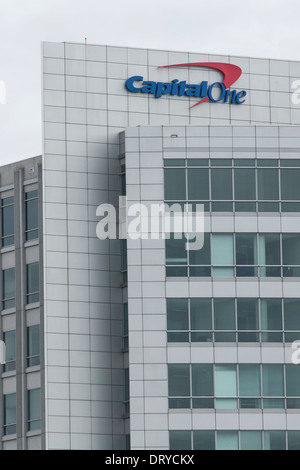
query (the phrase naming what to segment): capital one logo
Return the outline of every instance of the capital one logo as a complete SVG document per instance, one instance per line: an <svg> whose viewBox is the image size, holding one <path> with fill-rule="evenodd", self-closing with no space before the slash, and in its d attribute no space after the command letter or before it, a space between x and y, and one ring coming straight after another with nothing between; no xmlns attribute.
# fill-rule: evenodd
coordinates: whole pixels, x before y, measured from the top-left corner
<svg viewBox="0 0 300 470"><path fill-rule="evenodd" d="M3 104L3 105L6 104L6 86L4 81L0 80L0 105Z"/></svg>
<svg viewBox="0 0 300 470"><path fill-rule="evenodd" d="M190 63L167 65L158 68L172 68L183 67L206 68L216 70L222 73L223 77L223 82L214 82L210 86L206 80L195 84L187 84L186 80L180 81L176 78L169 82L164 82L144 81L144 77L140 76L132 76L126 80L125 85L128 91L135 93L142 93L153 94L155 98L160 98L164 95L176 96L197 97L202 99L191 106L193 108L207 101L214 102L218 102L234 104L240 104L244 103L247 92L245 90L237 91L229 88L238 80L242 73L241 68L233 64L212 62L205 62L201 63Z"/></svg>

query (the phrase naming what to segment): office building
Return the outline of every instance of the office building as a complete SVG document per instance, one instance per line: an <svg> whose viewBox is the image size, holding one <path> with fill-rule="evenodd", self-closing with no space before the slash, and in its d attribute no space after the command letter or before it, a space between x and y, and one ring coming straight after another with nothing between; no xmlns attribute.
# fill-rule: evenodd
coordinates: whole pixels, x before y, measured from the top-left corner
<svg viewBox="0 0 300 470"><path fill-rule="evenodd" d="M16 409L16 424L2 439L2 448L39 445L46 449L261 449L295 449L300 447L300 368L293 360L293 343L300 338L299 304L300 234L298 217L300 209L300 111L294 85L300 73L298 62L66 43L43 43L43 156L39 179L24 177L8 183L1 181L2 201L13 195L18 202L14 219L26 216L17 208L32 200L30 194L39 185L40 223L35 257L28 254L25 220L15 231L14 261L2 263L3 285L11 292L12 272L4 274L6 270L23 266L23 285L32 274L25 265L39 262L39 305L33 296L35 317L29 323L31 292L26 288L15 312L2 315L2 332L12 331L18 307L22 313L23 350L28 343L24 327L40 325L40 365L37 371L26 370L24 355L16 355L16 371L2 377L6 410ZM205 232L203 249L186 251L185 239L153 237L146 228L139 239L99 239L97 233L104 203L119 209L120 196L127 197L127 209L134 204L178 204L204 205ZM40 389L31 403L40 403L39 412L31 411L40 423L40 434L28 426L30 391ZM10 168L10 177L25 170ZM23 402L18 401L18 391L23 394ZM15 285L22 281L16 273Z"/></svg>

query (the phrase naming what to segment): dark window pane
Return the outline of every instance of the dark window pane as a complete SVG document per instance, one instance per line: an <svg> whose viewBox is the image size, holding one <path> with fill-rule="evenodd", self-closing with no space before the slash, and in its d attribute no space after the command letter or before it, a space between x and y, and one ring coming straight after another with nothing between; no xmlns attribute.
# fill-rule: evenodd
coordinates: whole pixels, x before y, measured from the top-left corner
<svg viewBox="0 0 300 470"><path fill-rule="evenodd" d="M185 169L178 168L172 169L174 168L167 168L164 170L165 192L165 200L186 200L186 190L185 173Z"/></svg>
<svg viewBox="0 0 300 470"><path fill-rule="evenodd" d="M285 431L264 431L264 449L267 450L285 450L286 448L286 440Z"/></svg>
<svg viewBox="0 0 300 470"><path fill-rule="evenodd" d="M15 306L15 268L11 268L3 271L3 309L7 309L16 307Z"/></svg>
<svg viewBox="0 0 300 470"><path fill-rule="evenodd" d="M187 166L193 166L191 167L198 166L209 166L209 160L207 159L188 159L187 162Z"/></svg>
<svg viewBox="0 0 300 470"><path fill-rule="evenodd" d="M263 392L263 396L268 397L283 397L283 366L278 364L262 364L262 374Z"/></svg>
<svg viewBox="0 0 300 470"><path fill-rule="evenodd" d="M187 251L185 248L186 241L184 237L180 239L175 239L173 234L171 234L170 239L166 239L166 264L169 265L180 265L184 264L185 266L187 263Z"/></svg>
<svg viewBox="0 0 300 470"><path fill-rule="evenodd" d="M257 250L256 235L252 234L236 234L236 261L237 265L257 265Z"/></svg>
<svg viewBox="0 0 300 470"><path fill-rule="evenodd" d="M1 203L2 209L2 247L8 246L14 244L14 197L9 197L4 199L3 198Z"/></svg>
<svg viewBox="0 0 300 470"><path fill-rule="evenodd" d="M232 200L232 169L222 169L212 168L211 171L211 196L212 200Z"/></svg>
<svg viewBox="0 0 300 470"><path fill-rule="evenodd" d="M238 212L256 212L256 203L254 202L236 202L235 205L235 211Z"/></svg>
<svg viewBox="0 0 300 470"><path fill-rule="evenodd" d="M26 219L26 240L32 240L38 238L38 191L37 190L33 191L25 193Z"/></svg>
<svg viewBox="0 0 300 470"><path fill-rule="evenodd" d="M300 300L298 299L284 299L284 329L287 330L300 330Z"/></svg>
<svg viewBox="0 0 300 470"><path fill-rule="evenodd" d="M239 364L239 395L245 397L257 397L261 395L260 390L261 389L260 384L260 368L259 364Z"/></svg>
<svg viewBox="0 0 300 470"><path fill-rule="evenodd" d="M300 169L281 169L281 200L300 200Z"/></svg>
<svg viewBox="0 0 300 470"><path fill-rule="evenodd" d="M258 212L278 212L279 210L279 203L269 202L259 202L258 205Z"/></svg>
<svg viewBox="0 0 300 470"><path fill-rule="evenodd" d="M254 167L255 165L255 159L234 159L234 166L241 167Z"/></svg>
<svg viewBox="0 0 300 470"><path fill-rule="evenodd" d="M16 368L16 331L14 330L10 330L12 331L7 331L3 333L3 340L5 344L5 359L6 361L4 365L4 370L5 372L15 370Z"/></svg>
<svg viewBox="0 0 300 470"><path fill-rule="evenodd" d="M190 450L191 448L191 431L179 430L181 431L169 431L170 445L170 450Z"/></svg>
<svg viewBox="0 0 300 470"><path fill-rule="evenodd" d="M188 200L209 200L209 169L202 169L194 168L192 169L188 169Z"/></svg>
<svg viewBox="0 0 300 470"><path fill-rule="evenodd" d="M256 200L255 179L255 169L242 169L235 169L234 172L235 196L235 200Z"/></svg>
<svg viewBox="0 0 300 470"><path fill-rule="evenodd" d="M300 431L288 431L288 450L300 450Z"/></svg>
<svg viewBox="0 0 300 470"><path fill-rule="evenodd" d="M300 265L300 235L298 234L283 234L282 238L283 264L284 265L291 266L296 265Z"/></svg>
<svg viewBox="0 0 300 470"><path fill-rule="evenodd" d="M278 169L258 169L258 200L279 200L279 180Z"/></svg>
<svg viewBox="0 0 300 470"><path fill-rule="evenodd" d="M193 434L193 449L196 450L215 450L215 432L213 431L194 431Z"/></svg>
<svg viewBox="0 0 300 470"><path fill-rule="evenodd" d="M185 159L164 159L164 166L167 167L172 167L172 166L176 167L180 166L179 167L185 166Z"/></svg>
<svg viewBox="0 0 300 470"><path fill-rule="evenodd" d="M192 364L192 396L213 396L213 364Z"/></svg>
<svg viewBox="0 0 300 470"><path fill-rule="evenodd" d="M284 367L286 367L286 395L289 397L300 397L300 370L298 366L299 365L289 364L288 364Z"/></svg>
<svg viewBox="0 0 300 470"><path fill-rule="evenodd" d="M214 299L214 328L217 330L236 330L235 319L235 303L234 299Z"/></svg>
<svg viewBox="0 0 300 470"><path fill-rule="evenodd" d="M237 314L238 330L258 330L258 303L257 299L237 299Z"/></svg>
<svg viewBox="0 0 300 470"><path fill-rule="evenodd" d="M185 364L169 364L168 369L168 376L169 396L190 396L190 366Z"/></svg>
<svg viewBox="0 0 300 470"><path fill-rule="evenodd" d="M6 435L10 434L14 434L16 431L16 393L12 393L10 394L4 395L4 434Z"/></svg>
<svg viewBox="0 0 300 470"><path fill-rule="evenodd" d="M281 299L260 299L260 306L261 328L263 330L282 330L282 304Z"/></svg>
<svg viewBox="0 0 300 470"><path fill-rule="evenodd" d="M279 160L271 159L257 159L257 166L260 167L278 167Z"/></svg>
<svg viewBox="0 0 300 470"><path fill-rule="evenodd" d="M202 248L198 250L193 250L189 251L189 256L190 264L193 265L210 265L211 263L210 248L210 234L206 232L205 234L204 232L204 243Z"/></svg>
<svg viewBox="0 0 300 470"><path fill-rule="evenodd" d="M228 166L232 166L232 160L230 159L217 159L213 158L209 161L211 162L211 166L222 166L220 167Z"/></svg>
<svg viewBox="0 0 300 470"><path fill-rule="evenodd" d="M41 404L40 389L33 389L28 391L28 430L35 430L40 429L41 425Z"/></svg>
<svg viewBox="0 0 300 470"><path fill-rule="evenodd" d="M188 299L174 298L176 299L167 299L167 330L186 330L189 328L188 313Z"/></svg>
<svg viewBox="0 0 300 470"><path fill-rule="evenodd" d="M259 236L259 264L262 266L270 265L275 266L280 266L281 262L280 257L280 234L264 234Z"/></svg>
<svg viewBox="0 0 300 470"><path fill-rule="evenodd" d="M190 305L191 327L192 330L212 330L212 303L211 299L190 299Z"/></svg>
<svg viewBox="0 0 300 470"><path fill-rule="evenodd" d="M28 367L35 366L40 364L40 325L34 325L27 328L27 365Z"/></svg>
<svg viewBox="0 0 300 470"><path fill-rule="evenodd" d="M36 263L32 263L27 265L27 304L37 302L39 301L39 264L37 261Z"/></svg>

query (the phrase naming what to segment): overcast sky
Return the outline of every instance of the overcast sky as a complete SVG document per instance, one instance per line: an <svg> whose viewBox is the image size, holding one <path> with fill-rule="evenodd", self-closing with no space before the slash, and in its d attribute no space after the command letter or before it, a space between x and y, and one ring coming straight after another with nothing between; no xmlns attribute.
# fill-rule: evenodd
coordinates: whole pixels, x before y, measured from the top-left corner
<svg viewBox="0 0 300 470"><path fill-rule="evenodd" d="M0 104L0 165L41 154L41 41L72 42L83 42L86 36L89 43L160 49L283 59L300 60L300 0L187 0L37 0L0 0L0 79L6 83L6 105Z"/></svg>

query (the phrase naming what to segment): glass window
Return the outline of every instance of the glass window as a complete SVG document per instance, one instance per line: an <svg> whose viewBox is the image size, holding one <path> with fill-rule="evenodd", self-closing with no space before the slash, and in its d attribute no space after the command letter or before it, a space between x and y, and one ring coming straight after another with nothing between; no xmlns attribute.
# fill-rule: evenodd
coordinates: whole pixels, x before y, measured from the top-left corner
<svg viewBox="0 0 300 470"><path fill-rule="evenodd" d="M299 330L300 332L300 300L298 299L284 299L284 329L287 330Z"/></svg>
<svg viewBox="0 0 300 470"><path fill-rule="evenodd" d="M240 434L240 450L262 450L262 435L261 431L241 431Z"/></svg>
<svg viewBox="0 0 300 470"><path fill-rule="evenodd" d="M28 390L28 430L30 431L32 430L36 430L41 428L41 404L40 389L31 389L33 390Z"/></svg>
<svg viewBox="0 0 300 470"><path fill-rule="evenodd" d="M196 450L215 450L215 432L213 431L208 431L204 430L206 431L194 431L193 434L193 449Z"/></svg>
<svg viewBox="0 0 300 470"><path fill-rule="evenodd" d="M258 299L237 299L237 321L239 330L258 330Z"/></svg>
<svg viewBox="0 0 300 470"><path fill-rule="evenodd" d="M209 200L209 169L200 168L194 168L192 169L188 169L188 200Z"/></svg>
<svg viewBox="0 0 300 470"><path fill-rule="evenodd" d="M27 367L35 366L40 365L40 325L34 325L27 328Z"/></svg>
<svg viewBox="0 0 300 470"><path fill-rule="evenodd" d="M12 393L10 394L4 395L4 435L16 434L16 393Z"/></svg>
<svg viewBox="0 0 300 470"><path fill-rule="evenodd" d="M235 200L256 200L255 177L255 169L249 169L241 168L239 169L235 168L234 173L235 196Z"/></svg>
<svg viewBox="0 0 300 470"><path fill-rule="evenodd" d="M123 284L126 284L127 282L127 240L122 239L121 242L121 262L122 280Z"/></svg>
<svg viewBox="0 0 300 470"><path fill-rule="evenodd" d="M5 247L14 244L14 197L9 197L1 200L1 204L2 208L2 246Z"/></svg>
<svg viewBox="0 0 300 470"><path fill-rule="evenodd" d="M192 330L212 330L212 303L211 299L207 299L203 298L204 299L190 299L190 305L191 327Z"/></svg>
<svg viewBox="0 0 300 470"><path fill-rule="evenodd" d="M213 396L213 364L192 364L192 396Z"/></svg>
<svg viewBox="0 0 300 470"><path fill-rule="evenodd" d="M212 200L232 200L232 169L224 169L212 168L211 171L211 196Z"/></svg>
<svg viewBox="0 0 300 470"><path fill-rule="evenodd" d="M262 376L263 392L263 396L268 397L283 397L283 366L278 364L262 364Z"/></svg>
<svg viewBox="0 0 300 470"><path fill-rule="evenodd" d="M187 251L185 248L186 241L184 237L180 239L174 238L174 234L170 234L170 239L166 239L165 244L166 242L166 264L169 265L183 265L181 264L187 265Z"/></svg>
<svg viewBox="0 0 300 470"><path fill-rule="evenodd" d="M234 299L214 299L214 328L217 330L236 330L235 311L235 303Z"/></svg>
<svg viewBox="0 0 300 470"><path fill-rule="evenodd" d="M3 309L15 308L15 268L9 268L11 269L4 270L3 273L3 300L2 305Z"/></svg>
<svg viewBox="0 0 300 470"><path fill-rule="evenodd" d="M288 431L288 450L300 450L300 431Z"/></svg>
<svg viewBox="0 0 300 470"><path fill-rule="evenodd" d="M170 446L170 450L191 450L191 431L180 430L178 431L169 431Z"/></svg>
<svg viewBox="0 0 300 470"><path fill-rule="evenodd" d="M217 431L217 440L216 449L219 450L238 450L238 432L236 431Z"/></svg>
<svg viewBox="0 0 300 470"><path fill-rule="evenodd" d="M285 450L286 448L286 435L285 431L264 431L264 450Z"/></svg>
<svg viewBox="0 0 300 470"><path fill-rule="evenodd" d="M27 304L38 302L39 302L39 262L35 262L27 265Z"/></svg>
<svg viewBox="0 0 300 470"><path fill-rule="evenodd" d="M165 196L165 200L186 200L186 189L185 172L185 168L165 168L164 173Z"/></svg>
<svg viewBox="0 0 300 470"><path fill-rule="evenodd" d="M234 274L233 266L234 262L233 245L233 234L212 234L212 263L214 267L213 270L213 277L222 277L233 276Z"/></svg>
<svg viewBox="0 0 300 470"><path fill-rule="evenodd" d="M293 364L288 364L284 367L286 367L286 395L289 397L300 397L300 371L298 366Z"/></svg>
<svg viewBox="0 0 300 470"><path fill-rule="evenodd" d="M266 265L281 265L280 258L280 234L264 234L259 236L259 264L263 266Z"/></svg>
<svg viewBox="0 0 300 470"><path fill-rule="evenodd" d="M30 191L25 193L25 203L26 225L26 241L36 239L38 238L38 190L33 190L35 191Z"/></svg>
<svg viewBox="0 0 300 470"><path fill-rule="evenodd" d="M300 265L300 234L283 234L282 237L283 265L288 266ZM297 275L291 267L290 276Z"/></svg>
<svg viewBox="0 0 300 470"><path fill-rule="evenodd" d="M6 361L4 365L4 370L5 372L15 370L16 368L16 331L14 330L10 330L12 331L7 331L3 333L3 340L5 344L5 347Z"/></svg>
<svg viewBox="0 0 300 470"><path fill-rule="evenodd" d="M121 193L124 197L126 194L126 175L125 166L123 163L121 166Z"/></svg>
<svg viewBox="0 0 300 470"><path fill-rule="evenodd" d="M188 330L189 326L188 313L188 299L175 298L173 299L167 299L167 326L168 330Z"/></svg>
<svg viewBox="0 0 300 470"><path fill-rule="evenodd" d="M210 248L210 234L206 232L204 234L204 243L202 248L198 250L193 250L189 251L190 264L193 265L210 265L211 263Z"/></svg>
<svg viewBox="0 0 300 470"><path fill-rule="evenodd" d="M129 413L130 411L130 399L129 386L130 388L129 379L129 368L125 368L124 371L124 407L125 413Z"/></svg>
<svg viewBox="0 0 300 470"><path fill-rule="evenodd" d="M239 364L239 395L242 397L256 397L260 396L260 368L259 364Z"/></svg>
<svg viewBox="0 0 300 470"><path fill-rule="evenodd" d="M282 303L281 299L260 299L260 306L261 330L282 330Z"/></svg>
<svg viewBox="0 0 300 470"><path fill-rule="evenodd" d="M124 348L128 348L128 303L124 303L123 306L123 342Z"/></svg>
<svg viewBox="0 0 300 470"><path fill-rule="evenodd" d="M186 364L169 364L168 369L168 378L169 392L169 396L190 396L190 366Z"/></svg>
<svg viewBox="0 0 300 470"><path fill-rule="evenodd" d="M300 169L281 169L281 200L300 200Z"/></svg>
<svg viewBox="0 0 300 470"><path fill-rule="evenodd" d="M236 234L236 256L237 272L237 276L257 276L257 269L252 266L257 264L257 248L256 235L252 234Z"/></svg>
<svg viewBox="0 0 300 470"><path fill-rule="evenodd" d="M215 397L237 397L237 374L236 365L215 365Z"/></svg>
<svg viewBox="0 0 300 470"><path fill-rule="evenodd" d="M278 169L264 169L260 168L257 170L258 174L258 200L279 200L279 180Z"/></svg>

